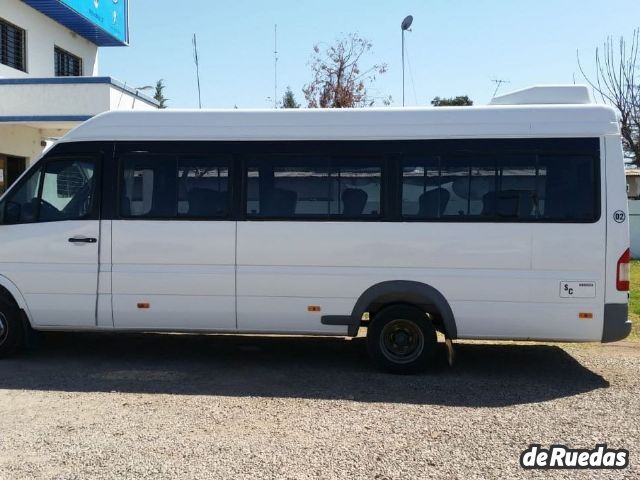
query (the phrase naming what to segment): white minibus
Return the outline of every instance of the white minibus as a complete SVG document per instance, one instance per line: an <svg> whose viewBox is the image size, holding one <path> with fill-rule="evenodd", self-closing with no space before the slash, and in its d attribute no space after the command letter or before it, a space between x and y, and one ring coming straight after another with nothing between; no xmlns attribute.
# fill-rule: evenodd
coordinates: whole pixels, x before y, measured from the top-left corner
<svg viewBox="0 0 640 480"><path fill-rule="evenodd" d="M534 87L497 98L488 106L440 108L236 111L123 111L100 114L64 136L7 191L0 201L0 356L16 352L31 331L182 332L355 336L366 326L369 355L378 366L393 373L419 371L433 362L439 331L448 339L468 339L611 342L628 336L629 238L623 155L616 113L611 107L592 104L585 86Z"/></svg>

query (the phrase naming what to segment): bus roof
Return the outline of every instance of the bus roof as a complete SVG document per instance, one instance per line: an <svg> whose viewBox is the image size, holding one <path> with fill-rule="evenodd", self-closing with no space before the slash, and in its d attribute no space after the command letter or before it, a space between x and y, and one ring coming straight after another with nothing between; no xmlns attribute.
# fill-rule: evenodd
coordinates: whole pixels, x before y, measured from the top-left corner
<svg viewBox="0 0 640 480"><path fill-rule="evenodd" d="M526 90L505 95L494 100L491 105L466 107L327 109L211 110L112 111L100 114L77 127L59 141L64 142L99 141L164 141L168 140L223 141L372 140L472 138L563 137L592 137L620 133L616 113L612 107L583 102L584 97L574 90L566 90L567 104L545 103L545 92L555 102L560 101L558 87L540 92L546 87L533 87ZM527 91L531 92L532 103L527 104ZM509 96L514 100L509 104Z"/></svg>

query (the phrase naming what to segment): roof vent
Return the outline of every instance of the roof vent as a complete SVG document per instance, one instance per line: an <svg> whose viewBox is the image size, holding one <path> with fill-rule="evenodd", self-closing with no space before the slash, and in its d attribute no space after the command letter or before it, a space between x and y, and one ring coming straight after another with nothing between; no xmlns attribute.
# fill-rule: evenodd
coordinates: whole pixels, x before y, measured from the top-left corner
<svg viewBox="0 0 640 480"><path fill-rule="evenodd" d="M584 85L551 85L547 86L535 86L512 92L496 97L491 100L490 105L523 105L546 104L588 104L592 103L588 87Z"/></svg>

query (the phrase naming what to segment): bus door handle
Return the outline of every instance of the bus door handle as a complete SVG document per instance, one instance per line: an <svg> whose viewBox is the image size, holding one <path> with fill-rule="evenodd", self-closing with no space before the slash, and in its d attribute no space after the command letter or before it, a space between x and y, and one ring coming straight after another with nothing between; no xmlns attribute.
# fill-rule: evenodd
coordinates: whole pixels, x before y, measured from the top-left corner
<svg viewBox="0 0 640 480"><path fill-rule="evenodd" d="M92 237L76 236L68 239L69 242L75 244L82 244L87 243L92 244L97 243L97 239Z"/></svg>

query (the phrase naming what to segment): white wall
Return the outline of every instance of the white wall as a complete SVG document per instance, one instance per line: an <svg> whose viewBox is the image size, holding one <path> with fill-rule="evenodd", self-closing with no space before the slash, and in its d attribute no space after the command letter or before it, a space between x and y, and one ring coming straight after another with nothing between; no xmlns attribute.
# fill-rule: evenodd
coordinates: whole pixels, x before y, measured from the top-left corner
<svg viewBox="0 0 640 480"><path fill-rule="evenodd" d="M0 0L0 18L26 30L27 60L27 73L0 64L0 78L45 77L55 77L54 66L54 45L64 49L83 59L83 76L98 76L98 47L94 44L19 0Z"/></svg>
<svg viewBox="0 0 640 480"><path fill-rule="evenodd" d="M0 115L13 116L71 115L92 115L109 110L110 86L106 84L27 84L23 85L1 85L0 90L3 100L0 104Z"/></svg>
<svg viewBox="0 0 640 480"><path fill-rule="evenodd" d="M632 257L636 259L640 259L640 200L629 199L628 203L629 207L629 217L630 239L630 245Z"/></svg>
<svg viewBox="0 0 640 480"><path fill-rule="evenodd" d="M634 175L628 175L628 173L626 177L627 187L627 193L628 197L636 198L640 196L640 176Z"/></svg>
<svg viewBox="0 0 640 480"><path fill-rule="evenodd" d="M0 85L0 116L44 116L79 115L92 116L108 110L152 110L156 107L115 86L105 82L101 83L27 84Z"/></svg>
<svg viewBox="0 0 640 480"><path fill-rule="evenodd" d="M110 103L109 110L154 110L158 108L134 96L127 92L123 94L122 90L112 87L110 90ZM140 92L145 93L148 97L149 92Z"/></svg>
<svg viewBox="0 0 640 480"><path fill-rule="evenodd" d="M4 125L0 124L0 153L14 156L27 157L27 166L40 155L43 149L40 142L43 140L41 131L39 129L20 125Z"/></svg>

